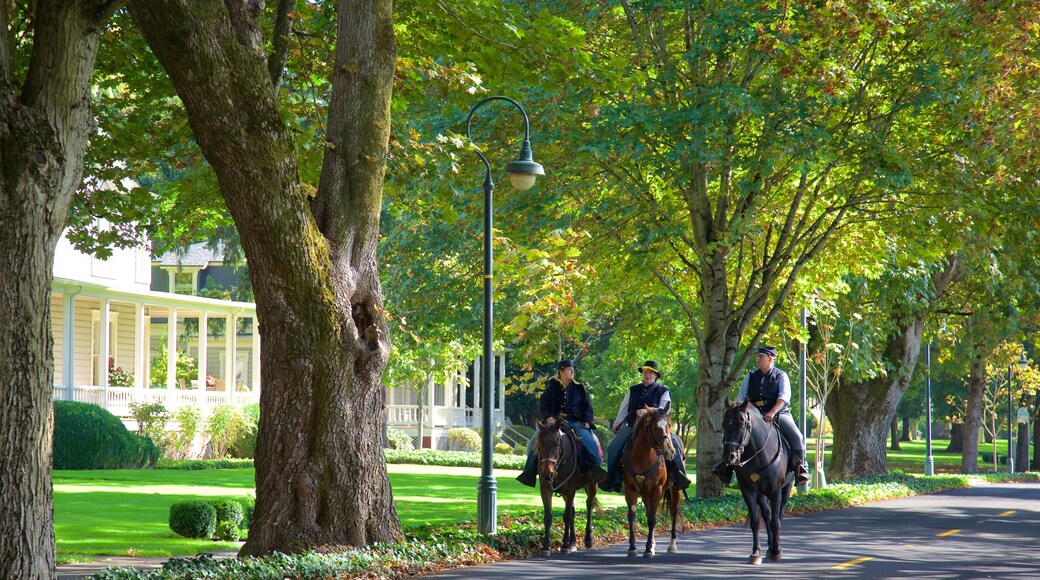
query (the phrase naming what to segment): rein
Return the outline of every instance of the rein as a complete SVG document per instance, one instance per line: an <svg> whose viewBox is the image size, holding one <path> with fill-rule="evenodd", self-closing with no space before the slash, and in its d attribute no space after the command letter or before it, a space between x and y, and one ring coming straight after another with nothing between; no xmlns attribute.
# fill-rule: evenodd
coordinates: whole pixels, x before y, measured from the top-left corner
<svg viewBox="0 0 1040 580"><path fill-rule="evenodd" d="M646 443L640 438L634 437L629 447L633 447L638 444L648 448L656 453L657 459L652 467L644 473L634 477L646 479L655 473L664 463L664 453L663 448L667 439L667 435L659 439L655 437L651 427L651 422L644 419L645 425L646 438L650 439L650 444ZM625 469L634 474L635 470L632 466L629 459L631 452L626 452L622 458Z"/></svg>
<svg viewBox="0 0 1040 580"><path fill-rule="evenodd" d="M562 436L571 443L570 449L561 441L560 446L562 450L560 458L549 458L541 459L539 463L547 463L557 467L561 466L565 468L570 467L569 472L560 484L555 484L556 477L561 471L554 469L550 483L552 492L557 492L578 472L578 461L576 460L577 442L573 430L563 428L562 424L559 430ZM569 454L564 454L563 451L569 451Z"/></svg>
<svg viewBox="0 0 1040 580"><path fill-rule="evenodd" d="M752 472L753 475L758 475L769 469L779 458L783 447L780 437L778 426L774 423L770 423L765 441L760 445L758 450L750 456L736 464L734 467L739 468L743 468L762 453L765 449L773 432L777 432L777 449L776 453L762 469ZM743 457L745 450L745 446L749 443L753 428L749 410L746 410L742 413L745 418L742 441L737 448L737 452L738 456ZM733 442L723 442L731 444Z"/></svg>

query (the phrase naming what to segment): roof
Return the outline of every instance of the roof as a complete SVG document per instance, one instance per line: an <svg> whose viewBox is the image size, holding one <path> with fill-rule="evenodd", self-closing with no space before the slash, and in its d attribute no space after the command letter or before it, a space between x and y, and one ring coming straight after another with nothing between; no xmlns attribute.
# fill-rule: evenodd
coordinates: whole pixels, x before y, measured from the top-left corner
<svg viewBox="0 0 1040 580"><path fill-rule="evenodd" d="M189 245L186 250L180 249L169 251L153 261L153 264L161 266L173 266L206 267L212 262L223 262L226 246L225 242L220 242L217 250L210 249L205 241Z"/></svg>

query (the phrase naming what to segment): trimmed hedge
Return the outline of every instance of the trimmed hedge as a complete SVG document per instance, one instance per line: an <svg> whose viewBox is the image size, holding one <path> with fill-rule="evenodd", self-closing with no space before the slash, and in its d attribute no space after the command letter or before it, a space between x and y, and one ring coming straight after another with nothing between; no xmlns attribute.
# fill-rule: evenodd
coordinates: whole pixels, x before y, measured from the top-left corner
<svg viewBox="0 0 1040 580"><path fill-rule="evenodd" d="M120 419L108 411L94 404L65 401L54 401L53 468L81 470L90 469L133 469L154 466L160 454L159 450L149 438L137 435L127 430Z"/></svg>
<svg viewBox="0 0 1040 580"><path fill-rule="evenodd" d="M169 528L179 535L190 538L210 539L215 533L217 522L217 510L208 502L204 500L186 500L173 504L170 509Z"/></svg>

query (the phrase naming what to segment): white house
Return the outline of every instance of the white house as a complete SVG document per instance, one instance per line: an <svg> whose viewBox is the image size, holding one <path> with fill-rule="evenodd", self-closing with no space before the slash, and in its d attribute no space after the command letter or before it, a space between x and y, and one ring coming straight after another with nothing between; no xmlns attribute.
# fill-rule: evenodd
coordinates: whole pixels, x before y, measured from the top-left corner
<svg viewBox="0 0 1040 580"><path fill-rule="evenodd" d="M240 405L259 402L260 380L259 337L254 303L205 298L192 294L212 282L227 284L233 267L225 264L222 255L196 243L181 253L170 253L154 260L146 243L132 249L114 249L112 257L104 260L78 252L64 236L56 249L51 305L55 360L54 399L95 403L128 420L131 402L159 402L171 411L187 404L199 408L205 417L219 403ZM495 353L491 402L481 401L481 356L471 364L470 371L442 385L432 384L423 390L423 447L447 449L447 430L453 427L480 427L483 404L491 404L496 428L505 424L505 353ZM411 388L387 389L386 405L388 425L417 437L420 418L417 392ZM190 378L178 377L177 358L165 353L176 353L192 362L196 370Z"/></svg>

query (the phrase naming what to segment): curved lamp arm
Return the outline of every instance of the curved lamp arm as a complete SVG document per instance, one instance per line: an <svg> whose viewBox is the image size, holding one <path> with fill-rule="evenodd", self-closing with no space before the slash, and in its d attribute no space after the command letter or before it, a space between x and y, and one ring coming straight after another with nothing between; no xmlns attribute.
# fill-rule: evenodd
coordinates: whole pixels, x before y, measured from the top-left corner
<svg viewBox="0 0 1040 580"><path fill-rule="evenodd" d="M530 129L528 116L524 108L516 101L510 98L502 96L491 96L480 101L473 106L467 118L466 127L467 138L472 142L471 127L473 118L477 110L486 103L498 100L505 101L515 106L523 114L524 126L524 138L518 159L508 164L506 170L514 187L519 190L526 190L534 185L536 177L545 175L544 168L533 160L533 155L530 143ZM473 150L483 162L486 168L485 187L494 185L491 179L491 165L479 148Z"/></svg>

